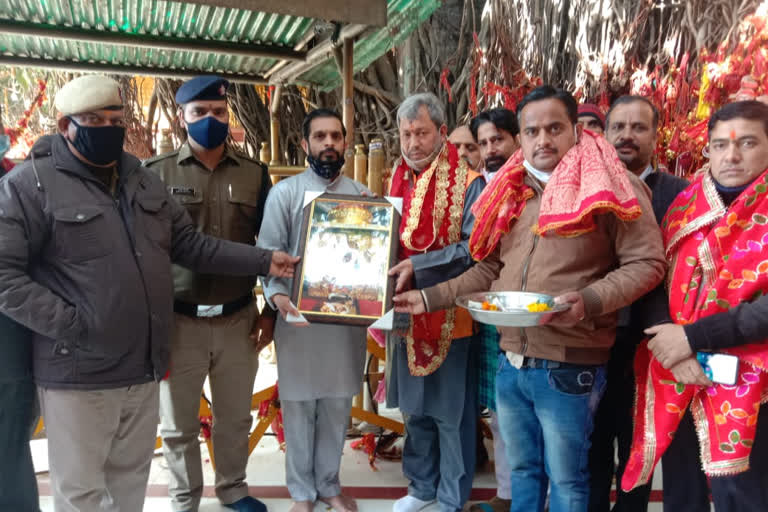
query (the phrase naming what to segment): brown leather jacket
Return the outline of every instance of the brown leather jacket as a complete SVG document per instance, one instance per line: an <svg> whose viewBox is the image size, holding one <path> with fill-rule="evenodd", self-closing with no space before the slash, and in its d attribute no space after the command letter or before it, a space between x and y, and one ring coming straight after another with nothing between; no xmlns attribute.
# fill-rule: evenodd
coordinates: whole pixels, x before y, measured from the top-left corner
<svg viewBox="0 0 768 512"><path fill-rule="evenodd" d="M529 200L521 216L499 243L494 252L463 274L451 280L424 290L428 311L432 311L450 306L457 296L478 291L527 291L558 295L568 291L579 291L585 300L586 318L573 328L546 326L528 328L499 328L501 349L523 355L579 364L602 364L607 362L615 337L618 310L630 304L660 283L666 270L661 233L654 217L648 187L635 176L629 175L643 211L641 217L632 222L623 222L611 214L596 216L597 230L571 239L554 236L539 237L531 230L537 221L542 191L541 184L529 175L525 181L536 190L536 195Z"/></svg>

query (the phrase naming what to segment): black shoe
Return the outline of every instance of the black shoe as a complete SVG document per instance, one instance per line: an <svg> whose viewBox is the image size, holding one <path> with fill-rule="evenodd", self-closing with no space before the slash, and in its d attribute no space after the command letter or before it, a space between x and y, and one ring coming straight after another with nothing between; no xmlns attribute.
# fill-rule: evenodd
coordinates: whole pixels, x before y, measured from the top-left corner
<svg viewBox="0 0 768 512"><path fill-rule="evenodd" d="M250 496L247 496L233 503L228 504L224 504L225 507L229 508L238 512L266 512L267 508L265 504L257 499Z"/></svg>

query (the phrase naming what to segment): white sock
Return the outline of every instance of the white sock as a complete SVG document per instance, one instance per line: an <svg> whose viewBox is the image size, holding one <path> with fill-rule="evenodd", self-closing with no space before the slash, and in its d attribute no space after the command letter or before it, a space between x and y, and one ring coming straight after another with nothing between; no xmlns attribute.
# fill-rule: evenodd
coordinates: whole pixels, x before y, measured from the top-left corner
<svg viewBox="0 0 768 512"><path fill-rule="evenodd" d="M395 502L393 506L393 512L417 512L435 502L435 500L428 501L424 501L410 495L406 495Z"/></svg>

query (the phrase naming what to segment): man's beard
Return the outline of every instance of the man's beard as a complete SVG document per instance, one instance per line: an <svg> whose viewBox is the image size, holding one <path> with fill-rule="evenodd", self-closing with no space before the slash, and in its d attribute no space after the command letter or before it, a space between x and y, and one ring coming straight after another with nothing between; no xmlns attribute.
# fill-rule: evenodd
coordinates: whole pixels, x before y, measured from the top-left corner
<svg viewBox="0 0 768 512"><path fill-rule="evenodd" d="M343 155L334 149L332 148L328 148L321 151L316 154L310 155L317 160L323 162L333 162L341 160Z"/></svg>
<svg viewBox="0 0 768 512"><path fill-rule="evenodd" d="M492 173L496 172L503 166L507 159L501 156L495 156L489 158L485 160L485 167L487 172Z"/></svg>
<svg viewBox="0 0 768 512"><path fill-rule="evenodd" d="M334 179L339 173L344 164L344 156L333 148L328 148L321 151L316 155L310 153L308 160L311 168L317 175L324 179Z"/></svg>

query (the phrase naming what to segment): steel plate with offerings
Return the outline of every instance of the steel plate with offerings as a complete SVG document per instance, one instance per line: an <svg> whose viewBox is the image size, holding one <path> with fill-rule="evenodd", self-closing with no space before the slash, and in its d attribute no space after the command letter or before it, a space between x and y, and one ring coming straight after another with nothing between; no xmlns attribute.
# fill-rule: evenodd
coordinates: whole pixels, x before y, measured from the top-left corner
<svg viewBox="0 0 768 512"><path fill-rule="evenodd" d="M570 304L555 304L553 296L544 294L528 292L480 292L458 297L455 304L468 310L474 320L483 323L503 327L529 327L541 325L550 314L564 311L570 308Z"/></svg>

